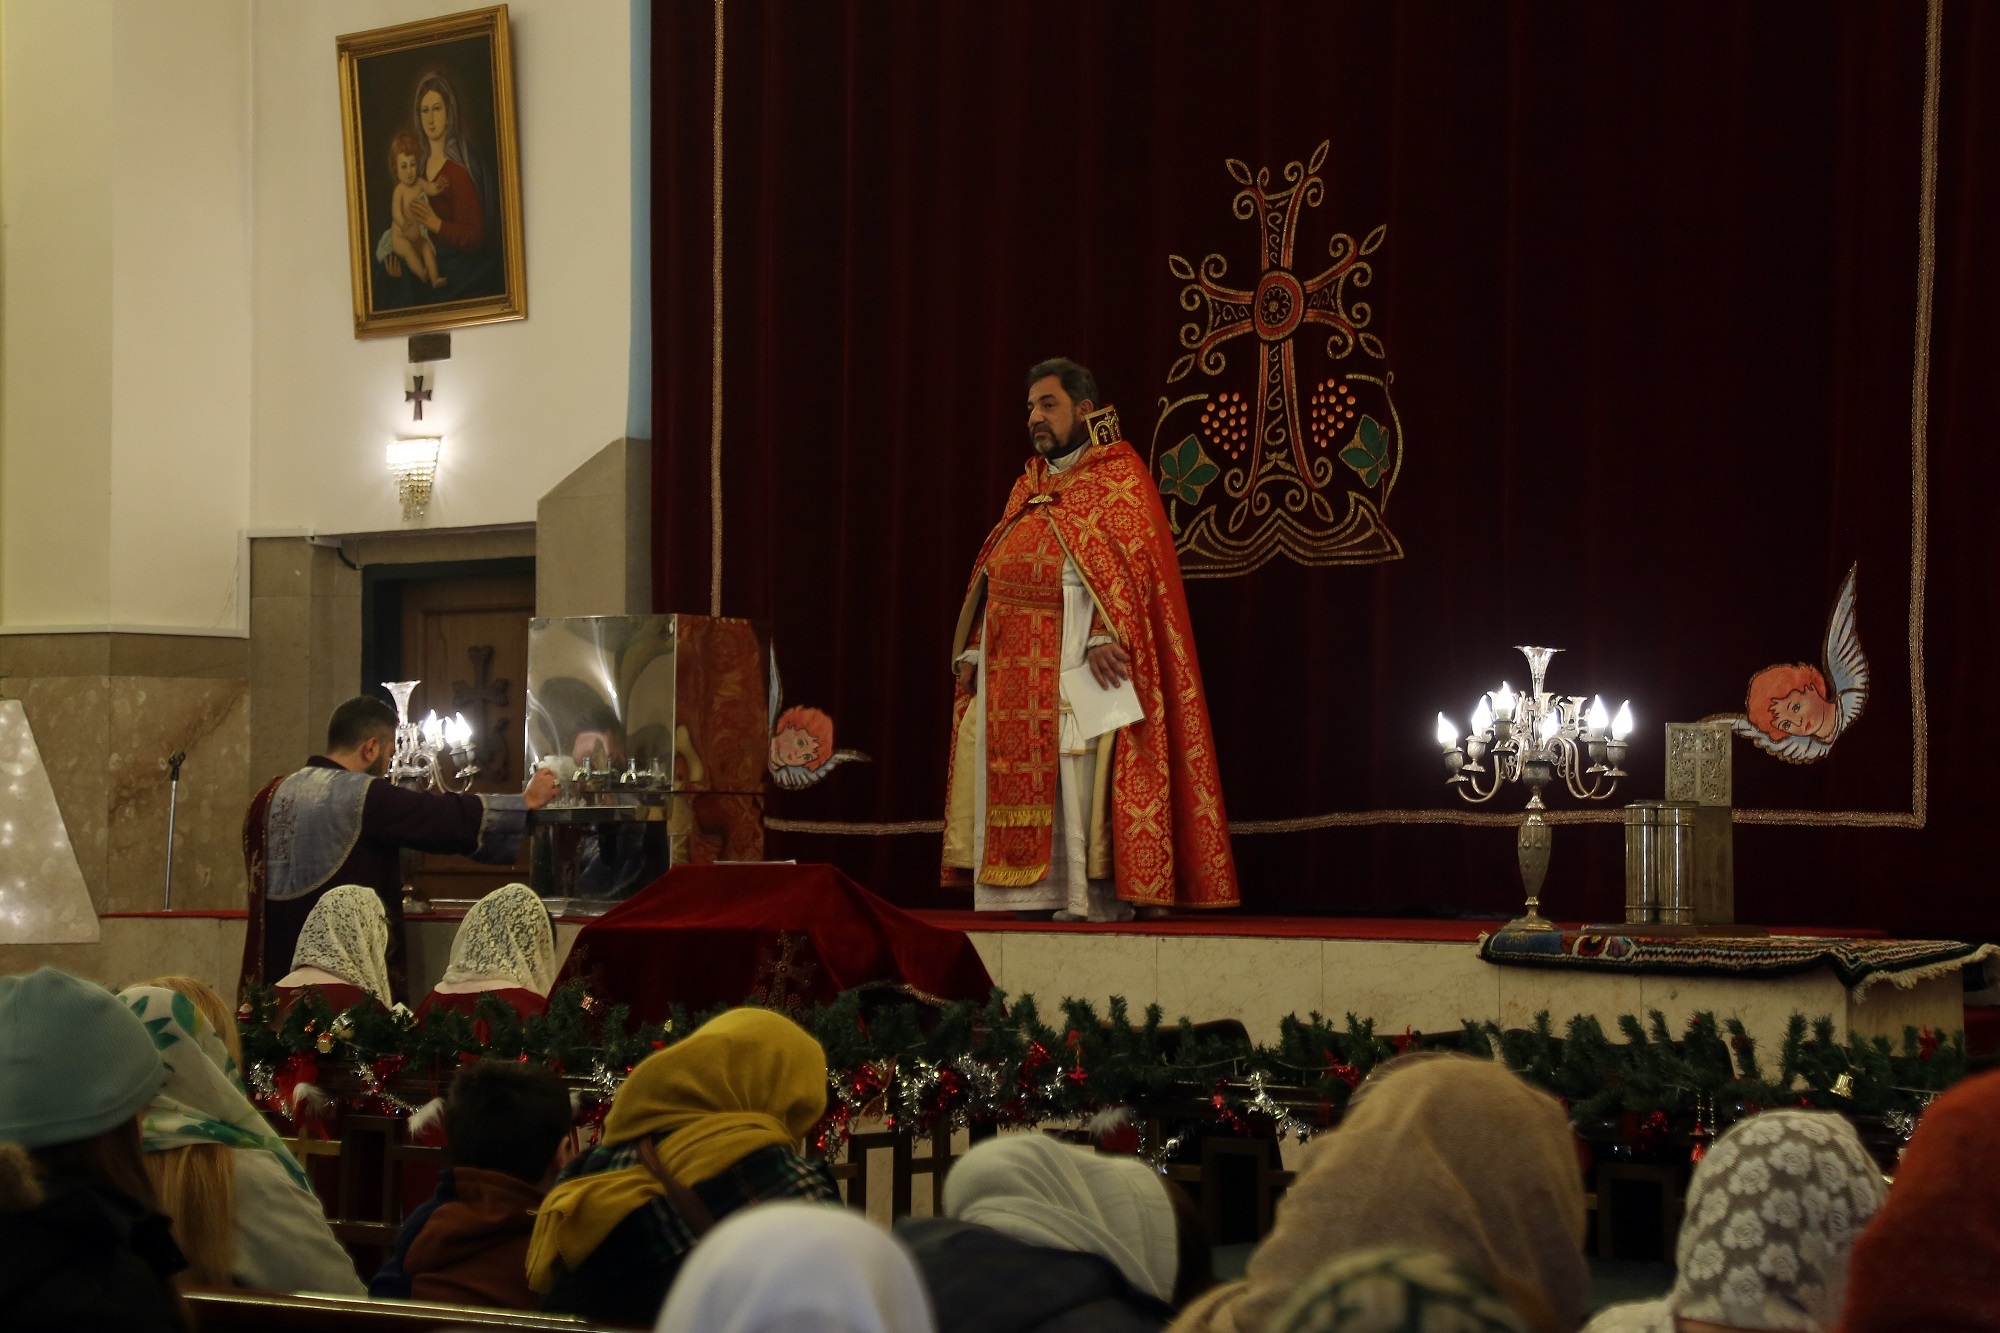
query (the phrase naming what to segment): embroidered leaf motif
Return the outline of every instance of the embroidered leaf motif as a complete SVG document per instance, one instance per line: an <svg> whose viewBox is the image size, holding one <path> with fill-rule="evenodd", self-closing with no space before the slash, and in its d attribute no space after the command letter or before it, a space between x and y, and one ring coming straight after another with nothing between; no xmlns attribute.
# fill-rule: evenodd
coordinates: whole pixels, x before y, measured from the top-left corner
<svg viewBox="0 0 2000 1333"><path fill-rule="evenodd" d="M179 992L173 992L170 1004L170 1010L174 1020L184 1032L193 1037L198 1031L198 1022L197 1013L191 1000Z"/></svg>
<svg viewBox="0 0 2000 1333"><path fill-rule="evenodd" d="M1380 424L1372 416L1364 415L1360 420L1354 440L1339 454L1341 460L1358 473L1364 486L1371 487L1376 486L1387 466L1388 438Z"/></svg>
<svg viewBox="0 0 2000 1333"><path fill-rule="evenodd" d="M1163 496L1182 500L1191 505L1198 504L1202 491L1220 475L1220 468L1204 453L1198 435L1190 434L1181 443L1161 457L1159 488Z"/></svg>

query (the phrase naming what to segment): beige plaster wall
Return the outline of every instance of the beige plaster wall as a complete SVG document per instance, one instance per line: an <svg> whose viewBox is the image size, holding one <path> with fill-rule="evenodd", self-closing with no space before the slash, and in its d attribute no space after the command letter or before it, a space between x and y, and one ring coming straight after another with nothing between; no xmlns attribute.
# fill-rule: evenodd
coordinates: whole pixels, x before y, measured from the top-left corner
<svg viewBox="0 0 2000 1333"><path fill-rule="evenodd" d="M539 496L625 428L630 336L630 6L627 0L510 0L527 271L528 319L454 330L451 360L437 365L436 393L419 428L402 398L407 347L401 337L354 337L335 42L343 34L465 10L465 0L253 0L255 298L253 515L255 526L346 533L396 530L404 525L384 457L388 440L399 435L441 434L445 441L435 499L422 526L453 527L529 521Z"/></svg>
<svg viewBox="0 0 2000 1333"><path fill-rule="evenodd" d="M0 242L3 398L0 402L0 632L127 628L241 634L240 536L249 516L251 287L249 3L245 0L67 0L0 7Z"/></svg>

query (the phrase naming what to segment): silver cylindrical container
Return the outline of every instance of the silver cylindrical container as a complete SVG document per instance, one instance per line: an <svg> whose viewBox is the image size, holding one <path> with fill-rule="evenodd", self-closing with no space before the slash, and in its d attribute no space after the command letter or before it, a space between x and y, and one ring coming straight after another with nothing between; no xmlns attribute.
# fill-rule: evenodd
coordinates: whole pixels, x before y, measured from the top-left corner
<svg viewBox="0 0 2000 1333"><path fill-rule="evenodd" d="M1659 918L1660 801L1642 801L1629 804L1625 809L1626 864L1625 920L1634 924L1656 922Z"/></svg>
<svg viewBox="0 0 2000 1333"><path fill-rule="evenodd" d="M1690 925L1695 921L1694 889L1695 873L1695 802L1661 802L1659 813L1658 921L1669 924Z"/></svg>

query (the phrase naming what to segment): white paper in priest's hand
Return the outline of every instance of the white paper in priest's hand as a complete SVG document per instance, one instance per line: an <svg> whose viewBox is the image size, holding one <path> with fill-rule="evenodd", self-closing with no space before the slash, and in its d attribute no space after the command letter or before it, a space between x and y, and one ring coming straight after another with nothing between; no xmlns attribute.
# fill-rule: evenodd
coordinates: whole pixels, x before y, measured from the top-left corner
<svg viewBox="0 0 2000 1333"><path fill-rule="evenodd" d="M1060 682L1064 700L1069 704L1079 728L1080 740L1091 740L1104 733L1142 720L1145 716L1130 676L1116 688L1106 689L1097 682L1089 666L1085 664L1061 673Z"/></svg>

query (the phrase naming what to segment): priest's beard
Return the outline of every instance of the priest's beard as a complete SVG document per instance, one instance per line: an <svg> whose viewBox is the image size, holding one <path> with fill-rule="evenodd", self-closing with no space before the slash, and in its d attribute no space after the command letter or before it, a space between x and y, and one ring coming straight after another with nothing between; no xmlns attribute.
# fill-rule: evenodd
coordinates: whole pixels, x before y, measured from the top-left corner
<svg viewBox="0 0 2000 1333"><path fill-rule="evenodd" d="M1089 437L1080 416L1073 424L1068 434L1059 440L1049 431L1045 430L1031 432L1031 446L1049 461L1060 461L1075 452Z"/></svg>

